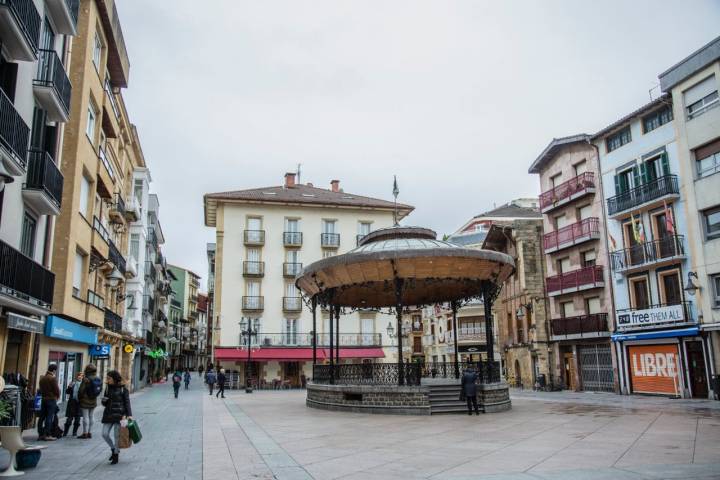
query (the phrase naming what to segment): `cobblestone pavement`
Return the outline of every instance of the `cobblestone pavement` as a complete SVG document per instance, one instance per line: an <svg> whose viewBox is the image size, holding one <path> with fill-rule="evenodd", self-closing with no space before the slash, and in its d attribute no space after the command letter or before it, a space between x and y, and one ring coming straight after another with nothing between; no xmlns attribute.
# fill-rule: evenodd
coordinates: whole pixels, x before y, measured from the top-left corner
<svg viewBox="0 0 720 480"><path fill-rule="evenodd" d="M181 390L179 399L173 399L172 387L168 384L146 388L130 396L134 417L138 420L143 436L142 442L126 450L121 450L120 461L117 465L110 465L108 459L111 451L102 438L100 419L103 407L96 408L96 422L93 428L93 439L81 440L69 437L52 442L37 442L36 430L24 433L26 443L47 445L37 469L28 470L22 478L29 480L40 479L44 480L129 479L138 480L172 478L176 480L200 480L202 476L202 381L195 375L192 380L190 391ZM5 469L10 457L4 449L0 449L0 468Z"/></svg>
<svg viewBox="0 0 720 480"><path fill-rule="evenodd" d="M302 391L260 391L250 395L232 391L224 401L206 396L203 404L205 461L203 469L205 479L327 479L372 480L422 478L442 480L479 479L612 479L631 480L654 479L720 479L720 409L713 402L679 401L652 398L583 394L517 392L513 396L513 409L507 412L469 417L462 415L423 417L392 416L331 412L306 408Z"/></svg>

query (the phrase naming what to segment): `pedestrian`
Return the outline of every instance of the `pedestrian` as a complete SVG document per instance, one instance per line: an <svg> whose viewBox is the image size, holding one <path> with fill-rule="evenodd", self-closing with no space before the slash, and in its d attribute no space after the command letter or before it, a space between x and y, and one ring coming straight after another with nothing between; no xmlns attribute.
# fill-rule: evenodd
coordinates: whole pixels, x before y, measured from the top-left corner
<svg viewBox="0 0 720 480"><path fill-rule="evenodd" d="M468 415L472 415L473 407L476 415L479 415L479 410L477 400L477 387L476 383L478 376L473 366L468 366L463 375L461 383L461 391L467 401Z"/></svg>
<svg viewBox="0 0 720 480"><path fill-rule="evenodd" d="M39 389L42 397L41 408L41 414L44 420L40 434L39 440L44 441L53 441L57 439L52 434L56 413L58 410L57 402L60 397L60 391L57 379L55 373L57 370L57 365L53 363L49 365L48 369L46 374L39 379Z"/></svg>
<svg viewBox="0 0 720 480"><path fill-rule="evenodd" d="M82 439L88 439L92 438L92 429L94 421L94 411L97 406L97 399L102 394L103 388L103 384L102 379L97 376L97 367L93 364L88 364L84 370L84 378L80 386L78 393L79 404L82 417L82 427L83 433L77 438Z"/></svg>
<svg viewBox="0 0 720 480"><path fill-rule="evenodd" d="M204 369L204 366L201 364L198 368L199 379L200 378L202 378Z"/></svg>
<svg viewBox="0 0 720 480"><path fill-rule="evenodd" d="M121 423L122 422L132 418L132 414L128 390L125 386L121 375L116 370L112 370L107 373L105 381L106 387L104 395L101 402L104 407L102 418L102 422L103 426L102 435L106 442L111 447L111 455L109 459L112 464L117 464L119 459L119 438Z"/></svg>
<svg viewBox="0 0 720 480"><path fill-rule="evenodd" d="M221 395L221 398L225 398L224 395L225 385L226 379L225 370L220 368L220 372L217 376L217 380L218 390L216 394L216 398Z"/></svg>
<svg viewBox="0 0 720 480"><path fill-rule="evenodd" d="M174 396L177 400L179 393L179 392L182 380L182 375L179 369L173 374L172 378L174 394Z"/></svg>
<svg viewBox="0 0 720 480"><path fill-rule="evenodd" d="M206 382L208 386L209 390L209 395L212 396L213 394L214 386L217 380L217 377L215 373L212 368L209 368L206 377Z"/></svg>
<svg viewBox="0 0 720 480"><path fill-rule="evenodd" d="M184 374L184 380L185 390L188 390L191 379L191 375L189 369L186 369L186 370Z"/></svg>
<svg viewBox="0 0 720 480"><path fill-rule="evenodd" d="M66 389L66 396L67 400L66 404L65 421L63 433L63 437L67 437L71 426L74 422L72 435L77 437L77 432L80 426L82 416L79 403L79 391L84 375L82 372L78 372L74 381L70 383Z"/></svg>

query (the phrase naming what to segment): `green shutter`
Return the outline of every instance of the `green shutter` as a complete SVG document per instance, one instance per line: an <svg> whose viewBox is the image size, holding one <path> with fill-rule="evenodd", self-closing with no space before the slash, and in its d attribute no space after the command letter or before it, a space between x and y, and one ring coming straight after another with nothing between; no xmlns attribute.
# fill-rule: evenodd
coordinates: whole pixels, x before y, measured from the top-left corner
<svg viewBox="0 0 720 480"><path fill-rule="evenodd" d="M640 171L639 165L638 167L637 165L633 167L632 171L633 173L634 187L636 187L640 186L642 182L642 177L641 179L642 174Z"/></svg>
<svg viewBox="0 0 720 480"><path fill-rule="evenodd" d="M669 161L668 157L667 152L663 152L661 155L660 159L662 172L664 176L669 175L670 175Z"/></svg>
<svg viewBox="0 0 720 480"><path fill-rule="evenodd" d="M652 176L652 166L650 166L646 163L644 162L640 164L639 165L639 170L641 178L644 184L650 183L653 179Z"/></svg>
<svg viewBox="0 0 720 480"><path fill-rule="evenodd" d="M615 195L619 195L619 194L623 193L622 182L621 184L620 178L622 178L618 175L615 175L614 177L615 191Z"/></svg>

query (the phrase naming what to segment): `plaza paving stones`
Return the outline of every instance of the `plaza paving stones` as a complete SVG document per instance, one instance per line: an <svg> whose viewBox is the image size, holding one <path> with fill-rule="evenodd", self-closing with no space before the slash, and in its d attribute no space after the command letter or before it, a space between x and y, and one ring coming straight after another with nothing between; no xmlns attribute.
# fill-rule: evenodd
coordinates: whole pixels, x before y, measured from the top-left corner
<svg viewBox="0 0 720 480"><path fill-rule="evenodd" d="M48 444L38 468L24 476L29 479L78 480L102 478L224 480L266 479L365 480L408 479L457 480L473 479L492 480L597 480L720 479L720 402L618 396L609 394L513 392L513 410L480 416L452 415L427 417L393 416L323 411L305 407L305 391L257 391L249 395L239 391L228 392L226 400L208 396L195 376L193 388L174 401L169 385L155 386L132 396L135 417L139 419L144 435L142 443L122 452L119 466L107 465L108 452L96 425L95 438L89 441L66 439ZM7 464L7 453L0 454L0 465ZM32 442L35 436L29 433L26 438Z"/></svg>

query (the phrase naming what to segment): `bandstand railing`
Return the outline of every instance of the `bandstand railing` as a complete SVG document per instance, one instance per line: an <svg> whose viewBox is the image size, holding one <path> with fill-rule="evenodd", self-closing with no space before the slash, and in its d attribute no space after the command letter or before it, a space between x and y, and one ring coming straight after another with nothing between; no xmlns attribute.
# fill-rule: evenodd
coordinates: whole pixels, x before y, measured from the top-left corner
<svg viewBox="0 0 720 480"><path fill-rule="evenodd" d="M457 379L454 362L435 362L433 363L373 363L329 365L331 364L313 365L313 382L317 384L362 385L398 385L417 386L421 384L423 378L440 378ZM499 383L501 378L499 362L474 362L471 364L467 363L461 364L459 375L470 365L474 366L478 375L477 384Z"/></svg>

